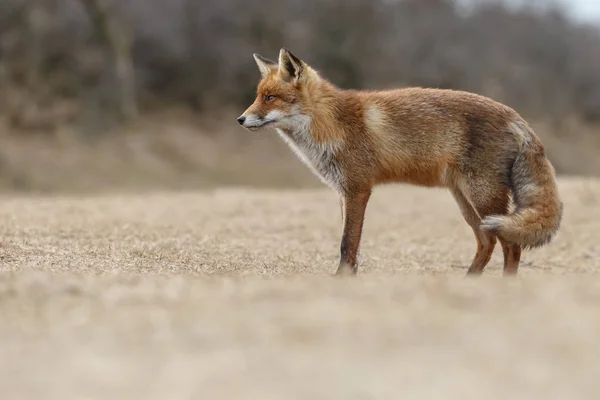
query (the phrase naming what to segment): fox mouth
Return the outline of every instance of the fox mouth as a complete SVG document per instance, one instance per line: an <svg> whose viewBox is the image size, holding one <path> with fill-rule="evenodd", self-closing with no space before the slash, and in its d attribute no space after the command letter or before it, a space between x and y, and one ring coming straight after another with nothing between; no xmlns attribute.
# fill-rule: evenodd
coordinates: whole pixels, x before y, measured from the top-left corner
<svg viewBox="0 0 600 400"><path fill-rule="evenodd" d="M247 126L246 128L251 131L255 131L277 122L277 120L265 120L267 121L262 121L257 124L251 125L252 126Z"/></svg>

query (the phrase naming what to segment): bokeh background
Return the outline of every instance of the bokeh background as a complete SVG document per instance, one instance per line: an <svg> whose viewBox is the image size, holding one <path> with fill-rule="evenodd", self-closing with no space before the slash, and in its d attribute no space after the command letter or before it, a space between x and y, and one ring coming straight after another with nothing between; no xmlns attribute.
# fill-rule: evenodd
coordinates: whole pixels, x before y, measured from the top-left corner
<svg viewBox="0 0 600 400"><path fill-rule="evenodd" d="M332 0L0 0L0 190L47 193L192 188L202 188L226 185L293 187L321 185L272 132L251 133L239 128L235 119L252 101L259 75L252 57L253 51L275 60L279 49L286 46L342 88L382 88L413 85L469 90L505 102L528 119L542 138L558 173L568 175L600 175L600 8L595 0L561 1Z"/></svg>

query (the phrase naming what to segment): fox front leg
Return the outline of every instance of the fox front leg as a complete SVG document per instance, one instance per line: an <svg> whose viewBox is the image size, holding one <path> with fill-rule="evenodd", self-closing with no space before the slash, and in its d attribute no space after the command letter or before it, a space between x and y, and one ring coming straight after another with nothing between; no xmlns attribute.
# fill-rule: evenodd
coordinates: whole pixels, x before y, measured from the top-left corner
<svg viewBox="0 0 600 400"><path fill-rule="evenodd" d="M343 233L340 248L340 260L336 275L356 275L357 271L357 255L361 239L364 218L366 208L370 195L370 191L355 193L348 193L343 196Z"/></svg>

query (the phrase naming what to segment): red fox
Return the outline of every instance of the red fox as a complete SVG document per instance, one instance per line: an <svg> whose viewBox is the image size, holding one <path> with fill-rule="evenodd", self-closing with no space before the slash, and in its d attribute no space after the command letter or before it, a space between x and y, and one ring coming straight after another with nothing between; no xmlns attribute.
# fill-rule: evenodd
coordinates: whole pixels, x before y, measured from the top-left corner
<svg viewBox="0 0 600 400"><path fill-rule="evenodd" d="M555 170L545 155L543 144L523 118L514 110L487 97L462 91L415 87L377 91L341 90L325 79L313 68L282 47L277 63L254 53L261 76L255 101L236 121L250 131L273 127L297 155L322 181L340 194L343 225L339 264L336 275L356 275L357 259L366 207L373 188L380 184L398 182L430 187L447 187L454 197L464 218L474 232L478 249L466 274L480 275L488 263L497 241L501 243L504 259L504 275L516 275L522 250L543 246L552 240L560 226L563 210L555 178ZM510 194L515 204L514 210L510 211Z"/></svg>

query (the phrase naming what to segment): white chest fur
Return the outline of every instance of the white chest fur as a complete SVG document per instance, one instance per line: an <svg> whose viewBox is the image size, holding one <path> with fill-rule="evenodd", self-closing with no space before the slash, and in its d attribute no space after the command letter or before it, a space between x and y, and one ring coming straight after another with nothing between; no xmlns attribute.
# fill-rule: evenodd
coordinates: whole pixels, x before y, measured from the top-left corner
<svg viewBox="0 0 600 400"><path fill-rule="evenodd" d="M325 184L338 191L342 190L344 180L343 171L335 159L335 155L341 146L337 143L332 142L322 143L315 143L310 132L310 119L301 124L295 125L293 128L284 130L278 128L277 132L296 154Z"/></svg>

